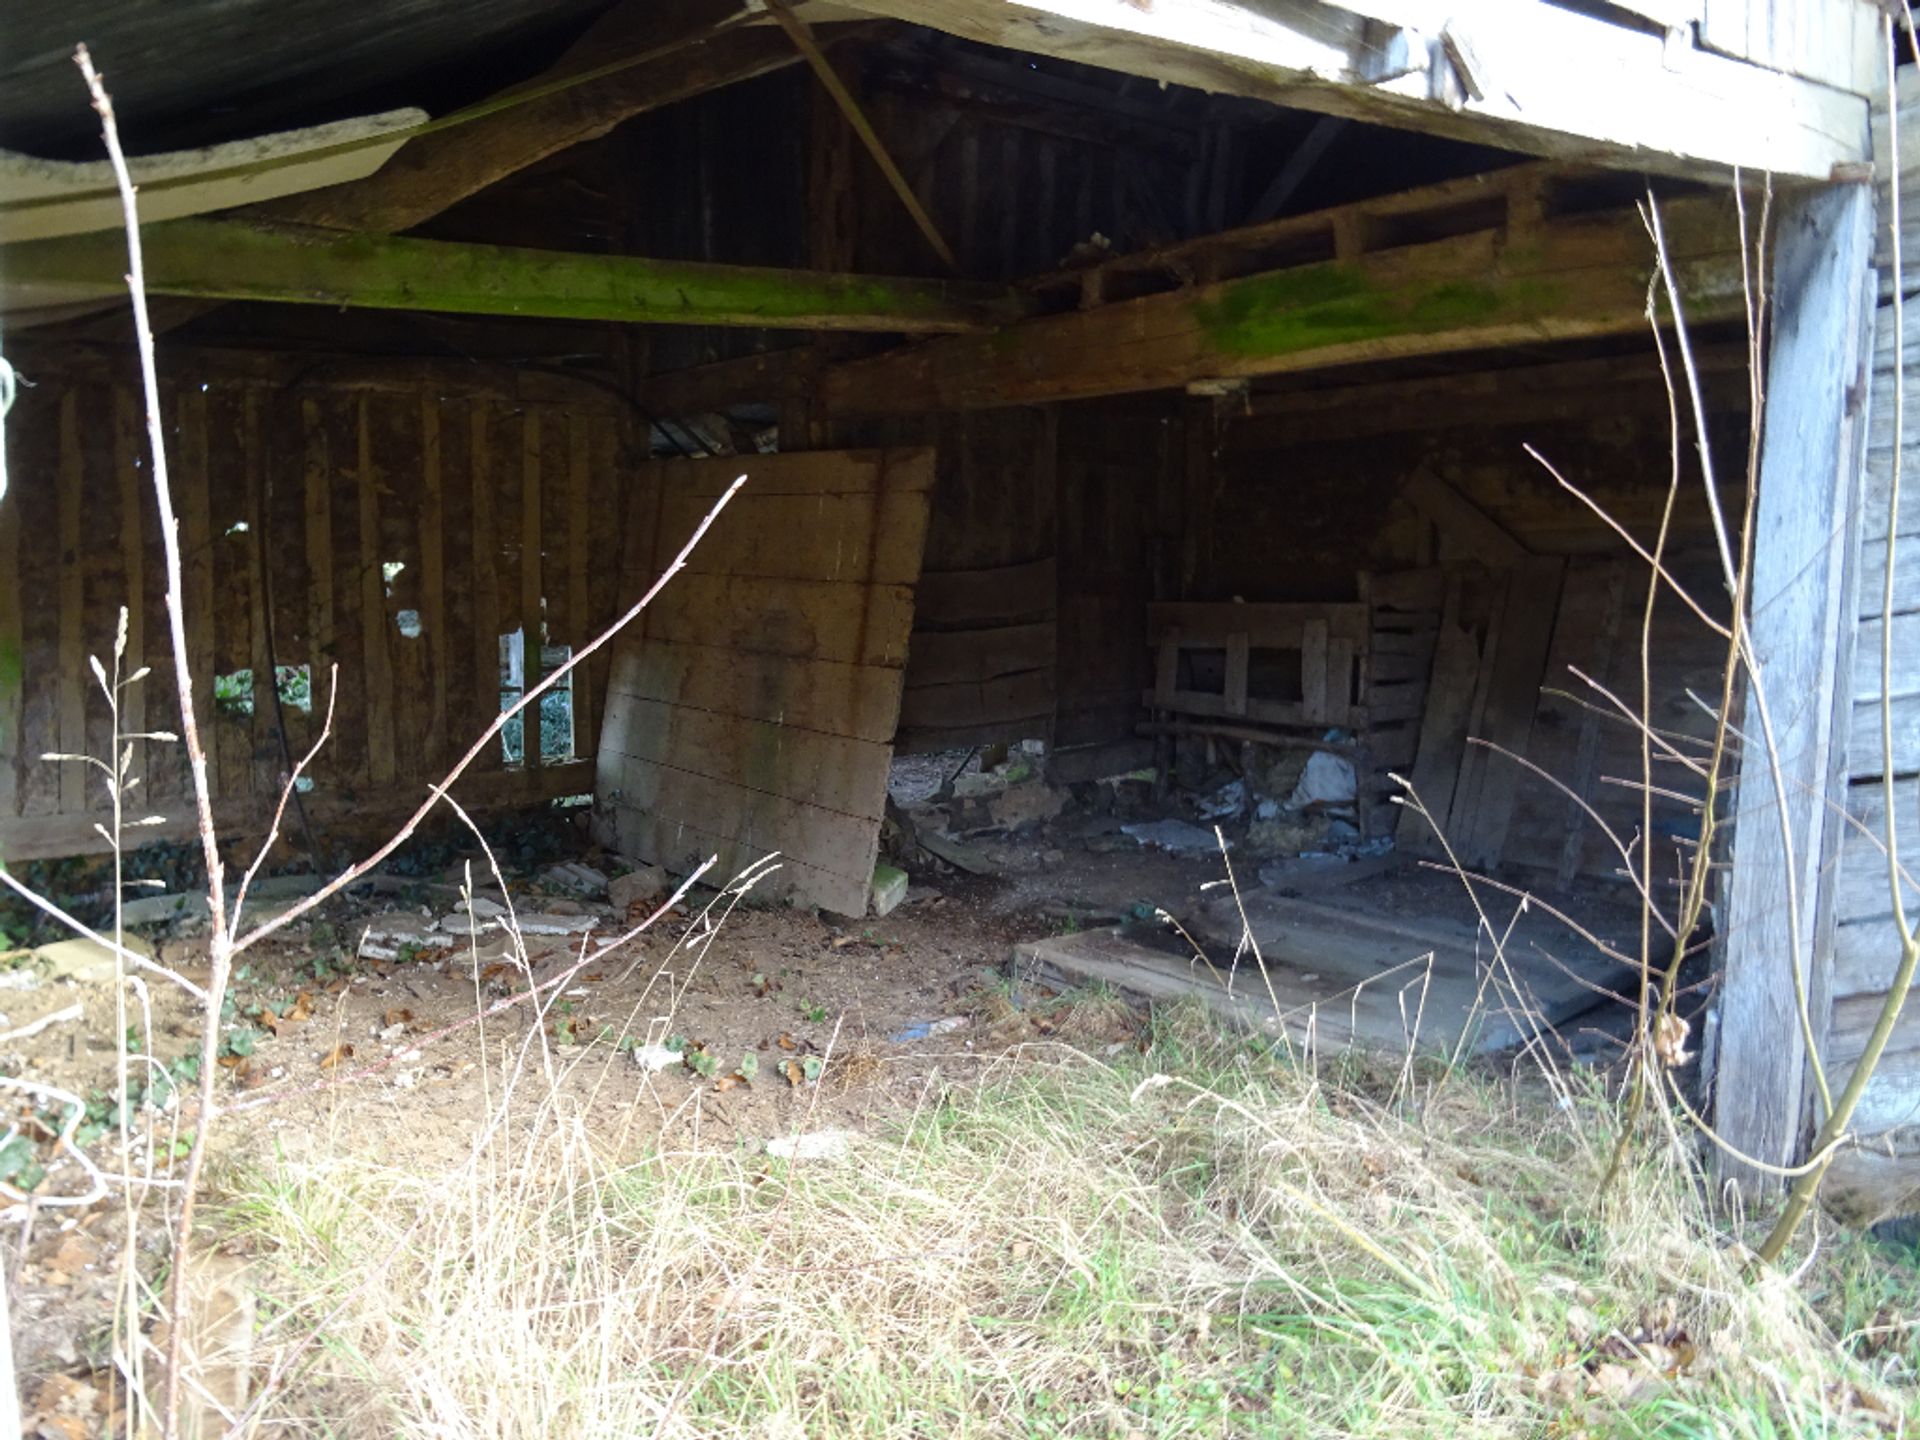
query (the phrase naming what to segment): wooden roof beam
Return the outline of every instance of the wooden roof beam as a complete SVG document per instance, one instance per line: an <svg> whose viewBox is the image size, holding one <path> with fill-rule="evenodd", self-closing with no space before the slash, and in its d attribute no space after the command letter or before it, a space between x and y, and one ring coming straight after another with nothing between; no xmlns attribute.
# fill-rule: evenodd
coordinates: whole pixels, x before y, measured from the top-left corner
<svg viewBox="0 0 1920 1440"><path fill-rule="evenodd" d="M476 108L484 113L412 139L373 176L231 212L250 219L374 233L395 233L418 225L478 192L566 148L599 138L629 118L797 63L800 57L782 32L736 0L624 0L593 25L546 73ZM578 84L495 110L520 94L574 81ZM820 42L828 45L859 25L821 29ZM622 60L635 62L597 74Z"/></svg>
<svg viewBox="0 0 1920 1440"><path fill-rule="evenodd" d="M1082 309L1015 322L987 334L930 341L832 367L820 378L821 409L832 416L903 414L1073 400L1404 358L1642 331L1654 255L1642 218L1633 206L1554 216L1537 211L1539 175L1526 168L1489 178L1485 195L1469 204L1471 181L1438 186L1392 199L1392 223L1369 230L1366 206L1354 206L1238 231L1250 255L1294 257L1208 284L1189 267L1184 284L1123 257L1089 273ZM1730 194L1673 198L1661 203L1668 246L1692 322L1738 316L1744 304L1739 227ZM1158 292L1124 300L1102 292L1102 280L1129 275L1156 280ZM1227 237L1214 237L1215 252L1190 257L1217 268L1236 257Z"/></svg>
<svg viewBox="0 0 1920 1440"><path fill-rule="evenodd" d="M944 280L904 279L584 254L295 228L264 228L233 221L182 219L142 230L147 289L157 295L437 312L607 321L907 333L979 331L1022 312L1023 300L1005 286ZM10 299L32 306L124 295L125 241L118 231L0 246L0 275Z"/></svg>
<svg viewBox="0 0 1920 1440"><path fill-rule="evenodd" d="M1720 179L1739 169L1816 180L1868 159L1866 98L1537 0L1520 0L1458 12L1419 0L1354 0L1346 6L1303 0L1159 0L1147 6L1125 0L840 0L851 8L1030 53L1052 55L1139 76L1551 157L1578 158L1627 168Z"/></svg>

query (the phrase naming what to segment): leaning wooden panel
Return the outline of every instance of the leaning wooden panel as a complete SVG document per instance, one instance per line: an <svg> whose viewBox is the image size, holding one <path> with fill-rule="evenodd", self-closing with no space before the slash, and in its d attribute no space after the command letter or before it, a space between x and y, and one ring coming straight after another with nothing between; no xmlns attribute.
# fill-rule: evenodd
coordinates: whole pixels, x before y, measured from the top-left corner
<svg viewBox="0 0 1920 1440"><path fill-rule="evenodd" d="M657 462L641 468L624 583L630 604L665 567L716 496L744 471L749 484L702 541L695 571L675 576L647 612L617 641L596 772L596 822L603 841L680 872L716 855L725 875L773 850L790 859L768 884L776 893L845 913L864 912L873 867L913 607L934 471L931 450L910 449Z"/></svg>

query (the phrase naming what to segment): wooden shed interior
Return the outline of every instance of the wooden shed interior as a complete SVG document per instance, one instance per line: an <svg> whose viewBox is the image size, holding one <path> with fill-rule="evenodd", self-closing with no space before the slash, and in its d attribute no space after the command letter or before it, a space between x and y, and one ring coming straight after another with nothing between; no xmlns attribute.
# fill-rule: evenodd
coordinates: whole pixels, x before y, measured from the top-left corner
<svg viewBox="0 0 1920 1440"><path fill-rule="evenodd" d="M490 748L452 793L476 816L589 797L599 843L678 872L711 853L729 870L777 849L793 898L854 915L866 909L897 759L1040 741L1048 784L1081 800L1126 775L1169 817L1240 776L1250 824L1279 757L1338 756L1354 775L1336 838L1346 854L1438 857L1433 827L1390 798L1406 776L1468 870L1605 908L1627 862L1603 829L1654 851L1656 877L1677 877L1700 828L1694 788L1676 771L1643 835L1638 707L1675 746L1711 737L1728 601L1701 458L1711 448L1722 511L1743 510L1754 377L1746 321L1736 155L1646 155L1646 175L1611 148L1472 124L1473 104L1395 111L1390 93L1299 108L1054 53L951 24L774 1L741 24L728 6L487 5L447 30L396 32L377 60L344 45L314 83L241 91L212 55L160 81L98 39L135 150L152 154L415 104L439 116L620 60L615 72L420 136L368 177L149 227L165 419L182 518L189 639L227 834L260 834L290 766L334 715L303 806L322 846L348 850L410 808L492 718L633 603L737 474L748 480L684 572L530 724ZM94 851L102 801L79 771L38 764L42 752L100 750L110 721L87 672L128 610L128 664L155 667L146 705L168 693L161 568L113 230L53 236L0 229L8 356L25 383L7 421L9 497L0 510L0 654L21 662L0 684L0 848L10 862ZM0 143L54 158L91 159L92 119L61 55L0 100ZM1651 193L1686 310L1707 441L1655 335ZM176 748L139 745L160 840L190 833L187 779ZM1553 11L1656 46L1668 32L1634 6ZM1706 612L1649 583L1641 554L1661 534L1669 574ZM1832 63L1835 96L1872 64L1871 35ZM852 102L839 103L806 50L816 47ZM267 36L266 73L303 62Z"/></svg>

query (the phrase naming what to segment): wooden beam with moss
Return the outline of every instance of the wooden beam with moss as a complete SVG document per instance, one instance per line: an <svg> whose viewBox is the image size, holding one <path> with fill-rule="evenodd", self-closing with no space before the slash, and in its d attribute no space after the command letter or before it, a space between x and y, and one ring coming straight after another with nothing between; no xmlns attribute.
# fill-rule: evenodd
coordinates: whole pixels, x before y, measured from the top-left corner
<svg viewBox="0 0 1920 1440"><path fill-rule="evenodd" d="M153 294L219 300L245 300L431 312L625 322L936 334L982 330L1021 314L1023 301L1007 286L583 254L186 218L143 230L147 289ZM56 304L124 294L125 236L114 232L0 246L0 285L29 304Z"/></svg>
<svg viewBox="0 0 1920 1440"><path fill-rule="evenodd" d="M1465 212L1452 195L1459 183L1433 189L1440 202L1424 211L1394 196L1394 215L1375 224L1359 206L1250 229L1237 252L1219 236L1152 267L1125 257L1083 277L1081 309L1019 321L986 334L930 340L831 368L819 381L823 413L850 416L960 410L1072 400L1422 356L1642 331L1655 258L1644 222L1634 207L1542 218L1530 205L1525 187L1488 197L1525 212L1490 211L1484 227L1446 234ZM1661 205L1669 250L1690 322L1738 316L1744 304L1738 222L1730 195L1670 199ZM1302 262L1201 284L1197 276L1236 260L1243 267L1263 252L1302 255ZM1112 299L1122 282L1135 287L1150 281L1158 293Z"/></svg>

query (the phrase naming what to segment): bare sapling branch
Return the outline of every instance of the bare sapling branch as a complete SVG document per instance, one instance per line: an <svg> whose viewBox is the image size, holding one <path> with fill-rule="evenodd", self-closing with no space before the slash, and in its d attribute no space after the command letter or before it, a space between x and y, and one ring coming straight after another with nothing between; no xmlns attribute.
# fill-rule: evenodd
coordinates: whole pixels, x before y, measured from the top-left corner
<svg viewBox="0 0 1920 1440"><path fill-rule="evenodd" d="M411 815L381 846L313 893L237 938L238 920L247 889L271 848L298 780L330 735L333 702L330 695L327 723L312 748L285 779L266 841L244 875L230 913L207 773L207 757L196 719L183 604L183 569L164 441L152 328L148 311L136 194L120 139L110 96L84 45L74 55L101 121L103 137L120 195L129 257L127 280L134 313L153 484L163 541L168 623L182 727L193 788L196 822L207 879L210 976L204 990L136 955L118 935L109 942L0 871L0 882L78 932L105 943L126 964L152 970L188 988L203 1004L197 1117L180 1186L182 1199L175 1225L173 1263L164 1310L176 1320L180 1315L196 1198L210 1131L219 1111L216 1091L222 1010L236 954L315 908L382 863L409 839L456 782L503 729L605 645L645 609L680 569L748 477L743 474L718 498L671 563L639 599L592 640L496 716ZM165 1388L157 1419L164 1438L176 1435L181 1399L181 1346L185 1325L169 1326ZM630 940L644 925L622 937Z"/></svg>

